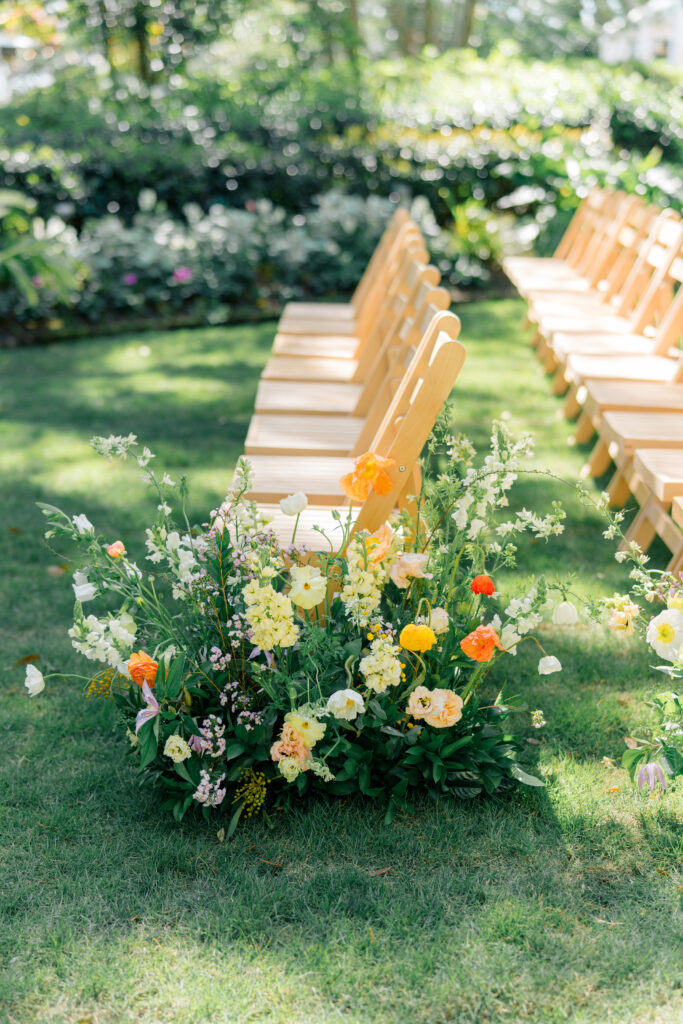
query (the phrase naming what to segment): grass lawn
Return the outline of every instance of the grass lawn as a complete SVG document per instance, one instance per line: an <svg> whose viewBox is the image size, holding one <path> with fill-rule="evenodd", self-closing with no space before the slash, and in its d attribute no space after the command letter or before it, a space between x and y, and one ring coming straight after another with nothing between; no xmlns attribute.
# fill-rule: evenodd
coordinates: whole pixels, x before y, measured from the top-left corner
<svg viewBox="0 0 683 1024"><path fill-rule="evenodd" d="M42 541L43 522L33 503L43 499L74 513L85 512L101 532L141 555L140 529L155 503L131 467L104 462L87 448L90 435L135 432L172 474L191 473L195 518L217 504L241 447L273 329L269 325L160 333L0 353L0 533L2 612L0 619L0 1020L5 1024L408 1024L560 1024L674 1024L683 1018L680 794L650 799L633 791L625 773L603 764L603 757L620 758L624 737L647 719L642 697L659 686L644 648L589 626L566 631L545 627L543 641L564 662L563 674L539 678L532 651L502 661L497 682L543 710L549 723L532 749L548 787L468 804L418 802L386 827L381 808L359 801L320 801L266 826L259 820L246 823L228 845L218 842L215 828L190 820L179 829L138 786L110 704L86 700L78 680L55 682L36 700L26 698L19 658L35 653L43 670L80 670L66 635L73 603L69 577ZM467 306L461 313L468 360L457 387L457 426L483 445L492 416L508 408L514 425L537 433L539 463L575 480L584 454L567 446L569 428L521 329L522 303L509 300ZM576 573L576 591L610 594L626 583L596 516L554 482L532 477L516 489L519 503L545 508L559 495L570 513L567 532L547 545L538 542L520 551L524 572Z"/></svg>

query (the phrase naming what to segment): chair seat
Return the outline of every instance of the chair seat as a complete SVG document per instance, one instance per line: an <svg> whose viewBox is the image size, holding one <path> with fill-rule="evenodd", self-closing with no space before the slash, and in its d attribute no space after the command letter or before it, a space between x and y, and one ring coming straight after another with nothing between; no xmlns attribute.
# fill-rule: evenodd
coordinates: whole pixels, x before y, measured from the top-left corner
<svg viewBox="0 0 683 1024"><path fill-rule="evenodd" d="M291 356L274 356L267 362L260 379L270 380L352 382L358 368L357 360L353 359L340 359L319 357Z"/></svg>
<svg viewBox="0 0 683 1024"><path fill-rule="evenodd" d="M308 335L319 332L322 336L329 335L352 336L356 333L356 322L354 318L341 317L329 318L297 317L289 316L280 322L279 330L291 335Z"/></svg>
<svg viewBox="0 0 683 1024"><path fill-rule="evenodd" d="M249 457L253 472L253 486L248 495L248 499L260 502L277 502L284 496L302 490L310 500L318 504L328 504L341 508L350 504L340 486L340 478L352 470L353 464L350 457L262 455Z"/></svg>
<svg viewBox="0 0 683 1024"><path fill-rule="evenodd" d="M245 454L249 457L256 454L311 455L349 456L359 437L365 422L362 418L347 416L311 416L254 414L251 421L245 444Z"/></svg>
<svg viewBox="0 0 683 1024"><path fill-rule="evenodd" d="M328 335L312 332L309 328L308 332L299 334L279 333L275 336L273 344L273 354L278 355L311 357L343 358L356 359L360 343L359 339L355 335L346 336L338 332Z"/></svg>
<svg viewBox="0 0 683 1024"><path fill-rule="evenodd" d="M600 434L602 441L609 445L616 444L624 455L632 455L637 448L683 448L683 414L674 412L653 412L609 411L604 414L600 426Z"/></svg>
<svg viewBox="0 0 683 1024"><path fill-rule="evenodd" d="M557 359L566 358L569 354L624 355L652 355L653 340L640 335L578 335L557 333L552 336L552 349Z"/></svg>
<svg viewBox="0 0 683 1024"><path fill-rule="evenodd" d="M258 388L255 404L255 412L315 414L354 414L362 392L362 386L348 383L311 382L261 381Z"/></svg>
<svg viewBox="0 0 683 1024"><path fill-rule="evenodd" d="M650 490L663 504L670 504L676 496L683 496L683 450L642 448L634 454L634 469Z"/></svg>
<svg viewBox="0 0 683 1024"><path fill-rule="evenodd" d="M551 337L554 333L589 334L603 333L618 334L628 334L633 332L629 320L608 313L598 314L590 314L579 311L569 311L564 315L554 315L539 317L538 322L539 329L544 336Z"/></svg>
<svg viewBox="0 0 683 1024"><path fill-rule="evenodd" d="M678 361L667 357L658 356L569 355L563 376L570 382L577 383L590 379L599 379L670 382L674 380L678 366Z"/></svg>
<svg viewBox="0 0 683 1024"><path fill-rule="evenodd" d="M304 319L342 319L355 319L356 311L351 303L339 303L325 302L321 303L290 302L285 305L280 321L287 319L297 320Z"/></svg>
<svg viewBox="0 0 683 1024"><path fill-rule="evenodd" d="M586 382L587 391L583 409L593 418L604 411L634 410L649 411L683 411L683 384L668 383L664 385L660 383L648 381L614 380L601 380L597 379Z"/></svg>
<svg viewBox="0 0 683 1024"><path fill-rule="evenodd" d="M313 528L319 526L332 543L334 549L338 550L341 545L344 528L349 512L354 523L359 515L359 509L339 508L342 518L341 524L332 515L334 508L328 505L309 506L300 515L294 542L299 549L303 545L311 551L329 550L330 546L320 532ZM259 508L268 518L268 528L274 532L281 547L286 548L291 544L295 521L294 517L284 515L281 511L279 504L259 503Z"/></svg>

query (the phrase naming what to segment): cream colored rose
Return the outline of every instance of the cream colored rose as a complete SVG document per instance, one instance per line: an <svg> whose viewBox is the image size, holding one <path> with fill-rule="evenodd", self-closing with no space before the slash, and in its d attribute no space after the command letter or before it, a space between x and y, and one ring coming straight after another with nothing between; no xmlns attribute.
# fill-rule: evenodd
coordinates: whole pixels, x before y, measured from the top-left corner
<svg viewBox="0 0 683 1024"><path fill-rule="evenodd" d="M390 568L389 574L394 583L401 589L407 589L409 578L432 578L431 574L424 573L424 569L427 563L428 558L427 554L411 552L405 552L400 555L398 559Z"/></svg>
<svg viewBox="0 0 683 1024"><path fill-rule="evenodd" d="M426 723L432 727L441 728L450 727L459 721L462 716L463 699L452 690L444 689L436 689L431 693L432 710L425 718Z"/></svg>
<svg viewBox="0 0 683 1024"><path fill-rule="evenodd" d="M301 772L301 768L297 761L293 757L285 756L278 763L278 769L287 782L291 783L296 779Z"/></svg>
<svg viewBox="0 0 683 1024"><path fill-rule="evenodd" d="M436 635L442 635L448 631L450 620L449 616L445 609L441 607L436 607L431 609L428 624Z"/></svg>
<svg viewBox="0 0 683 1024"><path fill-rule="evenodd" d="M407 711L411 716L417 719L423 718L432 713L433 709L432 692L427 688L423 686L418 686L410 695Z"/></svg>
<svg viewBox="0 0 683 1024"><path fill-rule="evenodd" d="M175 763L179 763L191 757L192 752L187 742L182 737L177 734L172 734L166 741L163 752L164 756L168 757Z"/></svg>

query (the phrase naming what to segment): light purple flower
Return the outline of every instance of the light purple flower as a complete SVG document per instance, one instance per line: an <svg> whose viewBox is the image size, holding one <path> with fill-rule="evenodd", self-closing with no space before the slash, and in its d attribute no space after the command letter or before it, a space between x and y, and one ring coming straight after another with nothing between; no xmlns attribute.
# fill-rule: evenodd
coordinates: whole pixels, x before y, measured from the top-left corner
<svg viewBox="0 0 683 1024"><path fill-rule="evenodd" d="M667 790L667 785L665 775L663 770L659 764L655 762L649 762L642 767L638 775L637 781L639 790L645 789L646 784L649 788L650 792L654 792L657 786L657 782L659 782L663 790Z"/></svg>
<svg viewBox="0 0 683 1024"><path fill-rule="evenodd" d="M32 278L32 283L35 288L39 289L43 287L44 283L43 278L39 275L37 275Z"/></svg>
<svg viewBox="0 0 683 1024"><path fill-rule="evenodd" d="M142 695L147 707L140 710L136 717L135 733L137 734L143 725L158 715L160 710L159 705L148 684L145 680L142 685Z"/></svg>
<svg viewBox="0 0 683 1024"><path fill-rule="evenodd" d="M197 735L193 735L189 737L188 744L189 746L195 753L202 754L205 746L205 741L201 736Z"/></svg>
<svg viewBox="0 0 683 1024"><path fill-rule="evenodd" d="M136 273L129 272L124 275L123 280L124 284L129 286L133 286L138 283L138 277Z"/></svg>
<svg viewBox="0 0 683 1024"><path fill-rule="evenodd" d="M193 271L188 266L180 266L173 271L173 279L178 283L183 283L191 281L193 277Z"/></svg>

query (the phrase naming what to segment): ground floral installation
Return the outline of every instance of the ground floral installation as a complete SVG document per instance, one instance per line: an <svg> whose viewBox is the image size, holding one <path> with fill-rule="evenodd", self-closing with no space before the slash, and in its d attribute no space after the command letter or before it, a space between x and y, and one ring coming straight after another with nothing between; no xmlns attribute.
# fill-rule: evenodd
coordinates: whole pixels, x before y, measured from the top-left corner
<svg viewBox="0 0 683 1024"><path fill-rule="evenodd" d="M515 565L515 541L524 533L543 538L562 532L564 513L557 503L544 517L528 510L507 513L508 493L532 448L531 437L513 438L504 420L494 423L489 452L480 464L469 441L447 435L444 419L430 442L429 459L444 471L429 474L411 513L404 511L371 535L351 532L352 518L336 513L337 537L320 532L320 552L310 552L295 539L307 496L296 492L281 502L282 511L293 518L291 543L283 549L257 507L243 498L250 488L250 464L240 459L228 496L202 527L192 528L185 513L187 484L153 472L153 454L133 437L94 438L91 445L107 459L133 457L158 496L158 518L146 531L146 564L139 566L127 556L127 539L101 538L84 513L70 517L52 506L41 506L48 522L47 537L76 542L83 560L74 575L75 615L69 634L77 651L101 668L88 681L89 695L114 699L143 783L156 784L177 821L193 807L207 815L230 809L229 834L241 816L275 807L315 790L383 799L389 819L411 790L468 797L517 785L542 785L519 762L527 740L520 711L494 692L483 698L480 688L497 658L513 658L524 640L538 645L542 675L561 670L560 662L542 649L533 634L546 615L559 625L572 625L578 616L565 587L538 579L523 593L503 596L496 588L497 574ZM343 490L356 502L390 487L390 461L366 452L342 480ZM44 689L44 677L29 665L25 684L33 695ZM529 722L537 728L546 723L537 709Z"/></svg>
<svg viewBox="0 0 683 1024"><path fill-rule="evenodd" d="M670 679L672 686L683 676L683 573L671 573L645 568L647 559L635 544L628 544L624 541L616 557L621 561L629 560L634 563L631 572L632 588L628 594L616 594L604 602L611 631L624 638L640 634L658 658L666 663L652 666ZM675 785L683 776L683 698L674 688L652 692L650 703L653 723L645 737L625 736L626 749L621 762L639 788L651 797ZM654 615L647 612L647 604L659 609ZM618 528L608 528L607 535L615 536Z"/></svg>

